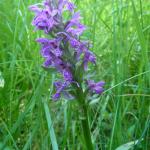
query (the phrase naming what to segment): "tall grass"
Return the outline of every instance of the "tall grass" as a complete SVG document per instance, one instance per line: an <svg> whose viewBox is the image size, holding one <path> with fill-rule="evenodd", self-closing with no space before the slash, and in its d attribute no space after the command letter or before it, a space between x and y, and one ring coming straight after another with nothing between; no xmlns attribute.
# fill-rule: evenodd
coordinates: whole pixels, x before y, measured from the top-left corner
<svg viewBox="0 0 150 150"><path fill-rule="evenodd" d="M77 0L75 1L83 17L83 22L88 26L88 30L84 35L84 39L90 39L93 45L92 51L97 55L98 59L97 70L90 69L95 72L94 79L104 79L107 83L104 94L98 99L92 101L89 108L89 115L90 123L94 145L96 150L114 150L121 145L138 140L133 149L146 150L150 150L150 50L150 2L147 0L98 0ZM0 71L5 82L4 87L0 87L0 149L11 150L11 149L20 150L26 150L30 149L34 150L65 149L73 150L80 149L85 149L83 136L80 131L81 127L80 121L81 117L75 101L69 101L61 100L56 103L49 99L53 89L53 81L57 78L53 72L47 74L41 67L42 60L39 53L39 46L35 43L35 39L41 35L34 32L31 25L32 15L28 10L28 6L37 2L37 0L30 0L26 1L20 0L0 0Z"/></svg>

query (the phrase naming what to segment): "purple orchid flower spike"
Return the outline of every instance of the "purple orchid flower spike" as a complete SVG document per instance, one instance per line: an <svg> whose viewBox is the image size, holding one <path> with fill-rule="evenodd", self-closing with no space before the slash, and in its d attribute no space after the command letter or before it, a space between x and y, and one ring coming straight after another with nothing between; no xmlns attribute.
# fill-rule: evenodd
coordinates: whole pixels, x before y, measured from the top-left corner
<svg viewBox="0 0 150 150"><path fill-rule="evenodd" d="M45 60L43 66L46 68L54 68L61 74L63 78L63 82L56 82L55 85L56 89L56 93L53 97L53 99L57 99L61 97L61 94L71 86L74 87L74 83L79 89L79 85L82 85L81 80L84 84L84 78L76 77L81 72L76 73L75 74L76 70L83 70L85 73L88 68L88 63L96 64L96 58L94 54L89 50L89 45L87 41L80 40L80 37L87 28L81 22L82 16L81 18L80 12L75 11L76 6L68 0L45 0L42 4L38 4L30 6L29 9L35 13L35 17L32 23L34 27L35 25L36 30L42 30L48 35L50 35L49 38L38 38L36 41L41 44L41 55ZM104 83L102 82L95 83L95 82L89 79L87 88L88 88L92 91L97 94L102 94L103 90ZM71 17L68 21L64 21L63 14L66 10L69 13ZM82 69L76 69L80 61L81 66L79 67ZM67 95L72 95L68 93Z"/></svg>

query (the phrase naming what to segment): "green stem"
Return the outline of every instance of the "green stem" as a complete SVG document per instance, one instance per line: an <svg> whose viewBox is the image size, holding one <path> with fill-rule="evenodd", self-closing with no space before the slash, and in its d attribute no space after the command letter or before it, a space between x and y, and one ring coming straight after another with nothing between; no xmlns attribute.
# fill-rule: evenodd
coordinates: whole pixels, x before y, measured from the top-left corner
<svg viewBox="0 0 150 150"><path fill-rule="evenodd" d="M77 93L78 93L77 95L79 102L79 104L82 110L82 115L81 113L82 117L82 120L81 120L83 132L85 142L87 150L94 150L93 147L91 136L90 127L89 127L88 112L87 105L85 99L85 94L84 94L82 89L78 88Z"/></svg>
<svg viewBox="0 0 150 150"><path fill-rule="evenodd" d="M88 114L86 105L84 105L83 108L83 113L84 117L82 121L82 126L84 137L86 144L87 150L93 150L93 146L92 142L90 129L89 125Z"/></svg>

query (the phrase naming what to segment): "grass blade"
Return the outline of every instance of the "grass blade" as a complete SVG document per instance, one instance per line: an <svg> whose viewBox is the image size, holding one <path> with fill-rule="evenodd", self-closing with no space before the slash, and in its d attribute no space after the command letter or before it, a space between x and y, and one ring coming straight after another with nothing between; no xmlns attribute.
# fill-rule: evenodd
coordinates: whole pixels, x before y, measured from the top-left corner
<svg viewBox="0 0 150 150"><path fill-rule="evenodd" d="M52 122L50 113L48 105L45 100L44 103L44 108L47 121L48 128L49 132L52 145L53 150L58 150L58 146L55 134L53 127L53 123Z"/></svg>

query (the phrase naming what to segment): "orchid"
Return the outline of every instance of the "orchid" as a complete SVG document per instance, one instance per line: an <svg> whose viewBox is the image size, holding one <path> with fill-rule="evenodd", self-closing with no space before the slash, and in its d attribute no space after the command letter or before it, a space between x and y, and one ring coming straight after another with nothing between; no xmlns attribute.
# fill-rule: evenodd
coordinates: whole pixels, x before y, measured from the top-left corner
<svg viewBox="0 0 150 150"><path fill-rule="evenodd" d="M52 38L39 38L38 37L37 42L41 44L41 54L45 60L44 64L43 64L45 68L54 68L63 76L64 80L64 84L60 85L62 90L59 88L56 88L56 92L57 96L53 96L55 100L59 99L61 95L61 91L65 90L68 86L66 85L70 85L79 82L76 78L74 74L77 69L77 65L80 61L81 65L80 67L83 67L84 71L86 71L88 67L88 63L90 62L94 64L96 63L96 58L94 54L89 50L88 46L88 42L84 41L81 41L79 37L80 37L86 28L81 22L80 20L81 20L80 12L75 12L75 10L76 6L72 3L66 0L59 0L57 5L55 1L55 5L52 0L48 0L43 3L39 5L33 5L28 8L35 13L35 18L34 18L32 23L35 27L36 30L43 30L45 34L53 35ZM63 16L62 16L64 11L68 11L69 14L70 12L71 18L67 21L63 21ZM101 87L101 92L97 92L95 88L91 88L91 90L96 91L95 93L98 94L102 93L104 83ZM70 84L65 84L67 80ZM89 86L90 87L88 83L87 86Z"/></svg>
<svg viewBox="0 0 150 150"><path fill-rule="evenodd" d="M85 79L84 75L88 69L88 64L91 63L96 64L96 57L93 52L89 50L90 46L89 42L81 40L81 36L86 29L86 26L81 23L81 17L80 12L75 11L76 6L71 2L67 0L47 0L43 3L30 6L29 9L35 13L35 16L32 23L36 30L41 30L45 32L47 38L38 38L36 41L41 44L41 54L45 60L43 66L48 69L51 68L55 68L58 73L62 75L63 80L55 81L54 85L56 90L56 92L52 97L53 100L58 100L62 96L66 96L72 98L77 99L82 104L87 102L85 100L87 95L85 91L89 91L93 94L101 94L103 91L103 87L105 83L101 81L97 83L90 79ZM70 18L68 20L64 19L63 14L65 12L69 13ZM88 134L88 138L87 143L92 149L92 146L90 138L90 134ZM89 130L89 126L84 124L86 130ZM86 90L81 86L85 83ZM66 90L71 89L73 90Z"/></svg>

